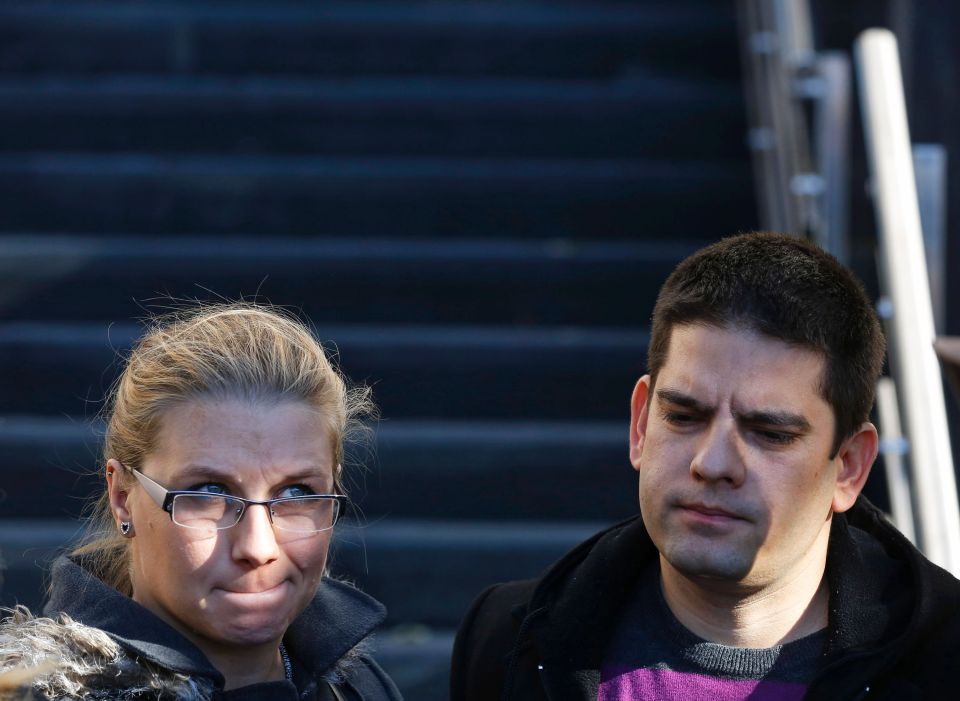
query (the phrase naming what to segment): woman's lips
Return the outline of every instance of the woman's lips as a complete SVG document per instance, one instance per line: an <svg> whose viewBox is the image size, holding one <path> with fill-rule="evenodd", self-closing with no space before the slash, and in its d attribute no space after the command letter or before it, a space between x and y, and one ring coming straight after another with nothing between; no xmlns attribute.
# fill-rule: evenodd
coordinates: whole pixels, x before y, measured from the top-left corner
<svg viewBox="0 0 960 701"><path fill-rule="evenodd" d="M286 589L287 583L286 580L268 588L250 587L221 587L217 589L222 595L231 600L239 602L268 602L286 595Z"/></svg>
<svg viewBox="0 0 960 701"><path fill-rule="evenodd" d="M252 587L220 587L223 589L231 593L244 594L251 594L264 593L272 590L282 585L285 582L281 582L277 584L268 586Z"/></svg>

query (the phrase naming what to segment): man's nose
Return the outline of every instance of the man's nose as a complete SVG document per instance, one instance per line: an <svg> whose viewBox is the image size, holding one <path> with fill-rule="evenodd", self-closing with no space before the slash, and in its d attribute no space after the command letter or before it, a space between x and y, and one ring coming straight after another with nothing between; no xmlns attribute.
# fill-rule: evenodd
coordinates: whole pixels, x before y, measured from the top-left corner
<svg viewBox="0 0 960 701"><path fill-rule="evenodd" d="M743 483L746 472L736 425L733 419L713 421L707 431L702 434L690 466L691 472L695 480L710 482L725 482L733 486L738 486Z"/></svg>
<svg viewBox="0 0 960 701"><path fill-rule="evenodd" d="M248 504L240 521L231 529L233 538L232 547L232 555L235 560L247 561L254 566L261 566L278 558L279 550L275 531L268 512L268 506L264 504Z"/></svg>

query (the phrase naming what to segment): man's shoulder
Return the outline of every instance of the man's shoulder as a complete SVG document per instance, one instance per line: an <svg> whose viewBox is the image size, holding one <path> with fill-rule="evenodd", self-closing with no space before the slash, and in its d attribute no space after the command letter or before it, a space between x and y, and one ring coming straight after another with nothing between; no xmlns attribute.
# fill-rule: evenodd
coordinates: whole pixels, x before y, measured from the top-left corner
<svg viewBox="0 0 960 701"><path fill-rule="evenodd" d="M460 624L454 649L455 657L458 652L475 654L481 647L492 654L501 649L508 652L516 640L517 634L528 611L531 598L541 579L523 579L518 581L495 584L482 591L470 607Z"/></svg>
<svg viewBox="0 0 960 701"><path fill-rule="evenodd" d="M632 562L631 569L636 562L635 554L634 541L649 542L639 515L628 519L593 534L571 549L539 577L496 584L481 592L470 607L461 625L461 637L472 632L488 634L517 631L534 598L542 605L544 596L553 597L571 579L595 580L600 575L609 573L619 561Z"/></svg>
<svg viewBox="0 0 960 701"><path fill-rule="evenodd" d="M452 656L451 679L451 698L457 701L469 699L498 698L503 685L508 657L516 644L518 632L529 607L530 600L540 579L528 579L493 585L482 592L472 604L461 623L455 639Z"/></svg>
<svg viewBox="0 0 960 701"><path fill-rule="evenodd" d="M540 577L494 585L485 590L477 597L462 621L454 645L451 680L453 701L498 698L509 668L514 667L518 675L530 674L535 678L538 653L533 641L536 628L540 639L563 639L577 645L583 642L577 631L589 622L613 618L597 614L616 609L625 592L630 590L640 568L655 556L655 551L646 534L640 516L635 516L596 533L569 551Z"/></svg>

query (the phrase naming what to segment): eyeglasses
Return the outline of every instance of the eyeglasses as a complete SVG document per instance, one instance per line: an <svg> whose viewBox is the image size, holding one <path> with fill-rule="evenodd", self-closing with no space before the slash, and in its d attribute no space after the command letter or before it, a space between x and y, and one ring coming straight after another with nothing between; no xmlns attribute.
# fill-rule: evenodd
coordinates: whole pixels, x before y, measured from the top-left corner
<svg viewBox="0 0 960 701"><path fill-rule="evenodd" d="M279 530L297 533L315 533L332 529L348 499L342 495L325 494L288 497L265 500L253 500L230 495L184 490L168 490L136 469L129 468L147 493L163 510L167 511L174 523L182 527L210 532L230 528L238 524L249 505L266 505L271 523Z"/></svg>

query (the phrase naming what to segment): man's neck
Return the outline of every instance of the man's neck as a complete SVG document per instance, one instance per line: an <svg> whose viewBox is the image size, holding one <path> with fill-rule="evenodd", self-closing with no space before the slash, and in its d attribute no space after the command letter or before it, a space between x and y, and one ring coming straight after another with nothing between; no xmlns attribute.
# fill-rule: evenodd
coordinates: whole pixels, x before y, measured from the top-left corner
<svg viewBox="0 0 960 701"><path fill-rule="evenodd" d="M664 597L672 613L683 626L705 640L731 646L749 648L766 648L795 641L827 626L829 592L825 574L825 552L823 557L800 563L787 574L766 586L750 586L687 576L671 567L661 555L661 581Z"/></svg>

